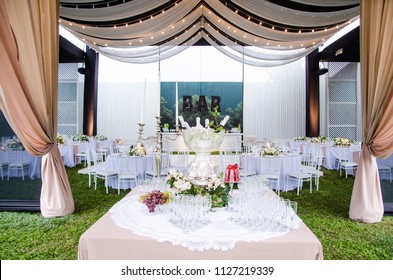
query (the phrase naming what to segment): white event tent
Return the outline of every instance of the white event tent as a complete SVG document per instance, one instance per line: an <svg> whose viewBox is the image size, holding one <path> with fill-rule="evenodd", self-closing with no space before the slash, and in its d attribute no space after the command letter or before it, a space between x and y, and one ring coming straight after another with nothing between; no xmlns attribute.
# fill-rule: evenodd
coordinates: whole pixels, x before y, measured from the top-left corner
<svg viewBox="0 0 393 280"><path fill-rule="evenodd" d="M70 0L59 1L15 1L1 0L1 42L0 46L1 60L4 64L0 71L1 100L0 106L10 124L29 152L36 155L43 155L41 209L45 217L63 216L74 212L73 200L64 168L60 163L60 156L55 144L57 128L56 117L57 110L55 89L57 84L58 23L100 54L125 62L136 63L146 63L161 62L180 53L202 38L220 52L245 65L261 67L270 67L290 64L310 54L336 33L360 16L361 36L361 72L363 147L350 207L350 218L367 222L379 222L384 212L375 157L388 157L393 151L393 133L391 120L393 88L391 83L393 72L390 67L393 56L393 50L389 41L393 31L393 23L389 20L393 12L393 3L389 1L361 1L351 0L342 1L308 0L287 1L287 5L283 6L284 1L237 1L194 0L162 1L149 0L119 1ZM245 116L245 123L252 122Z"/></svg>

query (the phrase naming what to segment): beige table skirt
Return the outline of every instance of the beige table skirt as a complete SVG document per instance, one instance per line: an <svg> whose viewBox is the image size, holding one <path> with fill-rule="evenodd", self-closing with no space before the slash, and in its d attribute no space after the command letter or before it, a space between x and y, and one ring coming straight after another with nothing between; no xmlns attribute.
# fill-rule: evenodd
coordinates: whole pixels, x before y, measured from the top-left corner
<svg viewBox="0 0 393 280"><path fill-rule="evenodd" d="M283 236L271 238L258 242L252 242L240 241L236 242L234 249L225 251L215 250L209 250L201 252L197 251L192 251L181 246L175 246L168 242L159 242L151 238L142 236L135 234L130 230L122 228L116 225L111 217L111 213L108 212L94 224L80 237L78 251L78 259L103 260L173 260L179 259L184 260L191 260L195 259L206 260L214 259L223 260L267 259L272 260L316 260L323 259L323 252L321 243L306 225L303 222L298 229Z"/></svg>

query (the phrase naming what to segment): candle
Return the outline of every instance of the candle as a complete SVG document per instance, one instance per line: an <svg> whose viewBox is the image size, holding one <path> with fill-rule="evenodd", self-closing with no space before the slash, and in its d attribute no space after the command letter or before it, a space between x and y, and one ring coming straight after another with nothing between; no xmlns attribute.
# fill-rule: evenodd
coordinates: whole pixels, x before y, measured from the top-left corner
<svg viewBox="0 0 393 280"><path fill-rule="evenodd" d="M178 83L176 80L176 93L175 97L176 95L175 99L176 97L176 101L175 105L176 103L175 109L176 113L175 116L176 122L176 126L178 126Z"/></svg>
<svg viewBox="0 0 393 280"><path fill-rule="evenodd" d="M143 124L144 110L145 105L146 91L147 78L145 78L144 89L142 103L140 117L140 123Z"/></svg>

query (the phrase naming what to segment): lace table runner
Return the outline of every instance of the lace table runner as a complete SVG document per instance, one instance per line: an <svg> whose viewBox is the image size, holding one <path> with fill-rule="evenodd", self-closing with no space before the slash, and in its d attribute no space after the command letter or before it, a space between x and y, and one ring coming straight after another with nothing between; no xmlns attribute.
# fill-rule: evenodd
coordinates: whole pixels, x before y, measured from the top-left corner
<svg viewBox="0 0 393 280"><path fill-rule="evenodd" d="M225 251L233 249L237 241L244 241L251 242L262 241L270 238L284 235L292 230L284 227L277 230L255 231L237 224L232 218L233 213L222 208L216 209L209 213L209 217L211 222L196 230L187 232L171 223L169 209L165 209L169 205L165 205L161 211L158 209L153 213L149 213L147 207L138 201L139 196L135 195L133 196L124 198L110 209L111 217L117 226L130 230L135 234L152 238L160 242L169 242L173 245L180 245L192 251L219 250ZM291 228L293 230L299 227L301 220L295 215Z"/></svg>

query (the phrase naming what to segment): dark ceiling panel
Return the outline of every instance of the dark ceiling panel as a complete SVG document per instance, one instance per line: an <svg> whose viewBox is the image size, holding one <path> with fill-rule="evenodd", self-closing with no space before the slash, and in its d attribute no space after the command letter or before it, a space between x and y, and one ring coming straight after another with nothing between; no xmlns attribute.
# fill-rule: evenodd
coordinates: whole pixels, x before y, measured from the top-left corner
<svg viewBox="0 0 393 280"><path fill-rule="evenodd" d="M74 45L62 36L59 36L59 63L81 63L85 61L85 52L83 51L79 48Z"/></svg>
<svg viewBox="0 0 393 280"><path fill-rule="evenodd" d="M359 32L361 28L357 27L327 47L321 52L319 54L319 60L322 61L349 62L360 62L360 39Z"/></svg>
<svg viewBox="0 0 393 280"><path fill-rule="evenodd" d="M359 4L348 5L340 6L326 6L318 5L318 4L317 0L315 3L311 4L303 4L295 1L283 0L268 0L268 2L270 2L280 6L299 11L309 12L320 13L325 13L330 12L339 11L352 8L359 6Z"/></svg>

